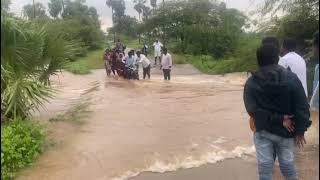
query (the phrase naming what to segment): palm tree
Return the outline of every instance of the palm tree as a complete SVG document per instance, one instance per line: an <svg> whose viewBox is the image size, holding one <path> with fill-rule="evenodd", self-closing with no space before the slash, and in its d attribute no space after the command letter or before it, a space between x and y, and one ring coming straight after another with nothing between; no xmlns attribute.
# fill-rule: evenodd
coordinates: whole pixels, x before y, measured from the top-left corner
<svg viewBox="0 0 320 180"><path fill-rule="evenodd" d="M150 3L154 10L157 6L157 0L150 0Z"/></svg>
<svg viewBox="0 0 320 180"><path fill-rule="evenodd" d="M146 0L134 0L135 5L134 8L138 13L139 15L139 20L141 20L141 13L143 13L144 7L146 5L144 5L146 2Z"/></svg>
<svg viewBox="0 0 320 180"><path fill-rule="evenodd" d="M57 72L62 68L69 58L73 57L78 49L78 45L74 42L66 41L64 36L62 34L54 32L45 26L39 25L32 22L25 22L16 18L1 14L1 100L1 116L11 119L19 118L25 118L30 115L30 110L38 110L49 98L53 97L54 91L51 87L49 81L49 77Z"/></svg>
<svg viewBox="0 0 320 180"><path fill-rule="evenodd" d="M107 0L106 3L106 5L110 8L111 6L112 14L112 20L114 24L114 14L113 1L115 0Z"/></svg>

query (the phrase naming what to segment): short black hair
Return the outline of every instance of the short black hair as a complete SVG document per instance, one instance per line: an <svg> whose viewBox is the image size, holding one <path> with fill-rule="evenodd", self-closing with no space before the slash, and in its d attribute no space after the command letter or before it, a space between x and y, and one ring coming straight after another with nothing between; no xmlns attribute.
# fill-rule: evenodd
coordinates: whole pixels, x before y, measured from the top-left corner
<svg viewBox="0 0 320 180"><path fill-rule="evenodd" d="M162 51L168 51L168 50L165 46L164 48L163 46Z"/></svg>
<svg viewBox="0 0 320 180"><path fill-rule="evenodd" d="M261 67L267 66L269 65L276 64L279 60L279 49L277 49L274 45L266 44L267 45L262 45L257 51L256 53L258 65Z"/></svg>
<svg viewBox="0 0 320 180"><path fill-rule="evenodd" d="M283 48L287 49L290 53L291 52L296 51L297 47L297 43L295 39L289 38L287 40L286 38L283 42Z"/></svg>
<svg viewBox="0 0 320 180"><path fill-rule="evenodd" d="M269 44L274 46L279 49L280 49L280 43L278 39L278 38L271 36L267 36L269 37L265 37L262 41L262 45L267 45Z"/></svg>
<svg viewBox="0 0 320 180"><path fill-rule="evenodd" d="M313 45L319 47L319 32L316 32L314 35Z"/></svg>

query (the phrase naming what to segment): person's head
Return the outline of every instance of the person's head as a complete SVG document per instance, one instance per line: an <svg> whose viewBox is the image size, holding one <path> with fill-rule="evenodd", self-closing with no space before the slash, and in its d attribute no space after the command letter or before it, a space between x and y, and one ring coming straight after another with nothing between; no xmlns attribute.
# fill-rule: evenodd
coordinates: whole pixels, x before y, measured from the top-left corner
<svg viewBox="0 0 320 180"><path fill-rule="evenodd" d="M313 48L314 56L317 58L319 58L319 32L317 32L316 34L315 32L313 43Z"/></svg>
<svg viewBox="0 0 320 180"><path fill-rule="evenodd" d="M117 42L120 42L122 40L118 39L117 38Z"/></svg>
<svg viewBox="0 0 320 180"><path fill-rule="evenodd" d="M280 43L279 41L276 37L270 36L266 37L262 40L262 45L272 45L279 49L280 51Z"/></svg>
<svg viewBox="0 0 320 180"><path fill-rule="evenodd" d="M158 41L160 40L156 39L156 43L160 42Z"/></svg>
<svg viewBox="0 0 320 180"><path fill-rule="evenodd" d="M265 66L277 64L277 63L279 60L279 48L278 50L275 46L268 44L264 45L263 45L257 50L256 57L257 55L257 60L259 67L263 67Z"/></svg>
<svg viewBox="0 0 320 180"><path fill-rule="evenodd" d="M137 53L136 53L139 58L140 58L141 52L142 51L137 51Z"/></svg>
<svg viewBox="0 0 320 180"><path fill-rule="evenodd" d="M165 56L168 52L167 48L163 47L165 48L162 49L164 55L165 53Z"/></svg>
<svg viewBox="0 0 320 180"><path fill-rule="evenodd" d="M297 44L296 40L289 38L287 39L286 39L283 41L281 53L284 55L288 53L296 51L297 47Z"/></svg>

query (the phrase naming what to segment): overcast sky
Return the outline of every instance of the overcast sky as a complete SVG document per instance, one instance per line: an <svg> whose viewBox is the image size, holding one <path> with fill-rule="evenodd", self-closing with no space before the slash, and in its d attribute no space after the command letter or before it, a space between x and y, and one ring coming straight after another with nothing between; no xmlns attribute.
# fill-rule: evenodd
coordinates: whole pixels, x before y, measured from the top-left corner
<svg viewBox="0 0 320 180"><path fill-rule="evenodd" d="M106 31L107 27L111 27L112 25L111 13L111 9L106 6L105 1L106 0L86 0L86 4L90 6L92 6L96 8L100 16L102 30ZM262 1L260 0L220 0L226 2L228 8L235 8L240 10L246 13L250 10L251 10L255 7L255 3L252 2ZM22 9L24 5L28 4L32 4L32 0L11 0L12 2L11 6L10 7L11 11L18 15L19 17L22 13ZM126 14L130 15L131 16L138 16L136 11L133 8L133 0L125 0L126 2ZM46 6L47 8L47 4L49 0L35 0L35 2L39 2Z"/></svg>

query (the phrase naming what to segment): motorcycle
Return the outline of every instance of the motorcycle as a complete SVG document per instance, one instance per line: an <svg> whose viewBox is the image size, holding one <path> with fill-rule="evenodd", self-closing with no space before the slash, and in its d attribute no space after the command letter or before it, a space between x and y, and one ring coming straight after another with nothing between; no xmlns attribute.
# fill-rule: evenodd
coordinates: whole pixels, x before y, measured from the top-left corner
<svg viewBox="0 0 320 180"><path fill-rule="evenodd" d="M127 67L126 74L126 79L128 79L139 80L139 76L138 69L136 65L132 65L132 66Z"/></svg>

